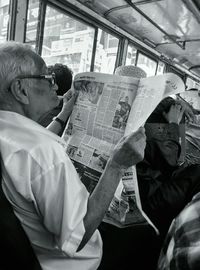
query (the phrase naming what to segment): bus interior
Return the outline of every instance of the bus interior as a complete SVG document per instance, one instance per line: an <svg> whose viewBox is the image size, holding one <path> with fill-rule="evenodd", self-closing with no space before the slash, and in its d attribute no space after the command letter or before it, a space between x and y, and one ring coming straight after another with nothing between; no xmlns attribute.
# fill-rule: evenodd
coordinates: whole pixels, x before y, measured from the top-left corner
<svg viewBox="0 0 200 270"><path fill-rule="evenodd" d="M14 40L31 44L36 50L45 60L47 64L53 64L59 62L68 64L75 74L80 72L91 71L109 73L113 73L117 66L124 65L134 65L142 67L147 73L148 77L172 71L177 74L183 79L186 84L187 88L195 88L199 89L200 73L199 63L200 55L200 2L196 0L109 0L111 1L104 0L100 1L94 0L63 0L57 1L53 0L45 1L35 0L23 1L5 0L0 2L1 19L0 42L7 40Z"/></svg>
<svg viewBox="0 0 200 270"><path fill-rule="evenodd" d="M48 66L57 63L61 63L70 67L74 75L81 72L97 72L113 74L118 66L125 65L132 65L140 67L146 72L148 77L170 72L174 73L182 79L186 87L186 91L193 88L200 92L200 0L79 0L0 0L0 44L9 39L29 44L42 56ZM104 242L104 264L101 270L110 270L109 265L115 261L113 269L123 270L128 269L156 269L156 265L160 243L155 233L147 223L135 227L134 230L127 228L125 232L121 234L121 229L115 228L109 225L102 224L101 231ZM127 238L133 238L132 243L127 246L126 262L120 262L120 253L125 246ZM111 241L115 249L110 248ZM133 268L126 266L133 264Z"/></svg>

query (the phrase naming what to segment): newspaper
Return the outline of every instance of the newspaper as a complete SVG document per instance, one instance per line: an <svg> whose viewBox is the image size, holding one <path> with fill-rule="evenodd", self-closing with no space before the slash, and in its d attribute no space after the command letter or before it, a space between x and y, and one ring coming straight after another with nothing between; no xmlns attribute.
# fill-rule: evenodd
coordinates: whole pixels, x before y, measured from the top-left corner
<svg viewBox="0 0 200 270"><path fill-rule="evenodd" d="M82 181L91 194L98 181L115 146L122 136L127 135L131 132L136 131L139 127L144 125L145 121L163 98L169 95L176 94L184 91L185 87L183 81L176 75L170 73L163 75L140 79L131 77L113 75L91 72L77 74L74 79L74 88L79 94L75 104L68 124L63 134L63 138L67 143L67 147L66 151L73 162ZM119 227L129 226L148 222L157 230L142 210L138 191L136 170L134 166L124 172L124 175L119 184L114 197L104 218L104 221Z"/></svg>

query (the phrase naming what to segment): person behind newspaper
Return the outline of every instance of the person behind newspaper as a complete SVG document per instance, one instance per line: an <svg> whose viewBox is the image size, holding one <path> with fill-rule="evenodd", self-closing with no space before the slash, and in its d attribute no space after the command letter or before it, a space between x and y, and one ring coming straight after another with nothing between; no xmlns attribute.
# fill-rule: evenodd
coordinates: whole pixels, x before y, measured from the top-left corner
<svg viewBox="0 0 200 270"><path fill-rule="evenodd" d="M1 128L0 137L0 148L2 160L3 189L31 242L35 252L43 269L48 270L79 270L97 269L102 255L102 241L97 228L103 218L118 185L124 169L142 160L144 155L145 141L144 129L142 128L126 137L123 137L115 147L109 159L104 172L92 194L90 196L85 187L81 182L73 165L65 151L65 142L58 136L43 127L37 123L43 115L58 105L59 101L56 93L57 87L53 76L47 72L47 67L43 59L33 51L30 46L15 42L6 42L0 45L0 124Z"/></svg>
<svg viewBox="0 0 200 270"><path fill-rule="evenodd" d="M145 156L143 161L137 165L137 172L138 182L142 207L154 224L156 225L160 232L160 241L158 241L157 252L152 255L153 256L158 257L160 247L171 223L171 222L196 193L200 191L200 183L199 181L200 169L199 165L193 165L189 166L185 163L179 166L179 159L181 151L181 147L179 141L179 133L178 124L179 124L183 114L190 122L193 121L193 110L183 102L179 100L175 101L171 98L168 97L161 102L150 116L145 127L147 142L145 150ZM119 67L118 75L138 77L138 71L134 67L128 66ZM171 248L171 244L175 238L172 238L167 250L164 247L164 256L161 258L164 259L166 254L168 255ZM177 249L174 249L175 252L180 247L177 243ZM162 270L166 269L176 269L174 268L164 268L163 266ZM181 256L184 252L184 248L180 253ZM186 252L189 250L186 246ZM152 241L156 242L157 238Z"/></svg>
<svg viewBox="0 0 200 270"><path fill-rule="evenodd" d="M199 246L200 236L200 192L198 192L175 219L173 220L164 242L163 244L158 263L158 270L179 270L186 269L191 270L200 269L200 251ZM186 151L185 162L186 166L193 164L200 164L199 139L199 121L200 111L195 108L190 104L184 100L183 100L195 117L189 119L186 124ZM198 95L194 98L199 98ZM191 93L188 91L187 95Z"/></svg>
<svg viewBox="0 0 200 270"><path fill-rule="evenodd" d="M184 114L191 117L191 113L188 108L184 107L184 104L174 100L173 98L167 97L157 107L147 120L145 127L147 138L144 160L136 165L137 169L138 183L142 206L143 209L160 231L162 240L164 238L174 217L176 216L200 189L199 174L200 176L200 165L185 166L185 164L179 165L179 159L181 151L181 147L179 141L179 124Z"/></svg>

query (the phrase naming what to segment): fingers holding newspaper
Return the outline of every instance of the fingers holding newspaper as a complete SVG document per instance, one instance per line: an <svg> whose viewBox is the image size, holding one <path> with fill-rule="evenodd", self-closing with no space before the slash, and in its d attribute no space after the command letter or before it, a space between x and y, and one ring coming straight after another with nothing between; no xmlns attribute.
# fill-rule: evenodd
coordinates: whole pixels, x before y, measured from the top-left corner
<svg viewBox="0 0 200 270"><path fill-rule="evenodd" d="M111 157L111 162L115 164L117 166L122 169L125 169L129 167L134 165L143 160L144 156L144 151L146 144L145 128L141 127L135 132L132 132L131 134L127 136L122 138L115 147L113 153Z"/></svg>
<svg viewBox="0 0 200 270"><path fill-rule="evenodd" d="M69 111L71 112L73 108L75 101L77 97L77 92L73 91L71 89L63 95L63 106L62 110L65 111Z"/></svg>

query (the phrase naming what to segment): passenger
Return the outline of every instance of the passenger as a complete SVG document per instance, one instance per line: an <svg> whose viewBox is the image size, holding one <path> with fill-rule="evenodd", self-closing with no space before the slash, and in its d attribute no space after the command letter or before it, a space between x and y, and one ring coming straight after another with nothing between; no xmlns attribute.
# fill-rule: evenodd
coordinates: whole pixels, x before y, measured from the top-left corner
<svg viewBox="0 0 200 270"><path fill-rule="evenodd" d="M145 129L147 137L147 141L144 160L137 165L137 170L138 182L142 205L143 209L159 230L161 234L161 238L164 238L174 217L176 216L200 189L199 175L200 175L200 165L193 165L185 167L185 165L179 166L179 160L181 149L179 142L179 131L178 126L185 110L178 101L178 105L172 98L165 98L158 106L148 119L145 125Z"/></svg>
<svg viewBox="0 0 200 270"><path fill-rule="evenodd" d="M73 74L71 70L65 65L63 65L58 63L53 66L48 66L48 71L50 74L54 73L55 75L55 80L58 87L57 94L58 95L60 100L59 105L54 108L49 112L46 113L39 121L39 122L42 126L46 127L53 132L61 136L67 123L67 121L72 111L76 96L76 94L70 90L72 82L72 78Z"/></svg>
<svg viewBox="0 0 200 270"><path fill-rule="evenodd" d="M0 45L0 125L1 129L0 136L0 149L2 158L3 180L3 189L30 240L43 269L47 270L68 269L94 270L98 267L102 253L102 246L100 234L96 229L101 221L112 199L122 174L122 170L142 160L144 153L145 137L143 128L123 139L117 144L102 176L90 197L85 187L81 182L72 163L66 154L64 147L66 143L62 139L37 123L44 114L58 105L59 100L56 94L57 87L51 75L47 75L47 68L42 58L38 55L27 45L14 42L8 42Z"/></svg>
<svg viewBox="0 0 200 270"><path fill-rule="evenodd" d="M184 116L191 121L193 118L193 111L181 101L176 101L171 98L167 98L162 101L148 119L145 128L147 138L147 142L145 150L145 157L143 161L137 165L137 174L139 187L143 209L160 231L160 242L154 237L153 243L157 241L157 250L159 250L159 246L162 242L173 219L200 189L199 177L200 173L200 169L199 165L193 165L185 168L185 164L179 167L179 159L181 151L181 147L179 143L179 130L178 126L184 113ZM132 73L130 69L123 67L118 75L124 75L137 77L137 70ZM157 253L152 254L152 258L156 259ZM149 259L150 265L149 264L150 270L152 263ZM147 256L144 251L143 257ZM157 129L155 129L155 124L157 125ZM140 232L140 238L142 235ZM160 268L163 270L166 268ZM149 123L154 123L153 125ZM136 72L136 76L134 74Z"/></svg>
<svg viewBox="0 0 200 270"><path fill-rule="evenodd" d="M71 87L72 84L73 74L72 70L66 65L64 65L60 63L55 63L57 64L48 66L48 71L51 75L51 73L55 73L56 81L57 87L58 85L57 95L62 97Z"/></svg>
<svg viewBox="0 0 200 270"><path fill-rule="evenodd" d="M181 212L173 221L171 225L168 233L165 240L159 257L158 266L157 270L184 270L182 269L191 270L200 270L200 249L199 245L200 241L200 192L193 197L191 201Z"/></svg>

